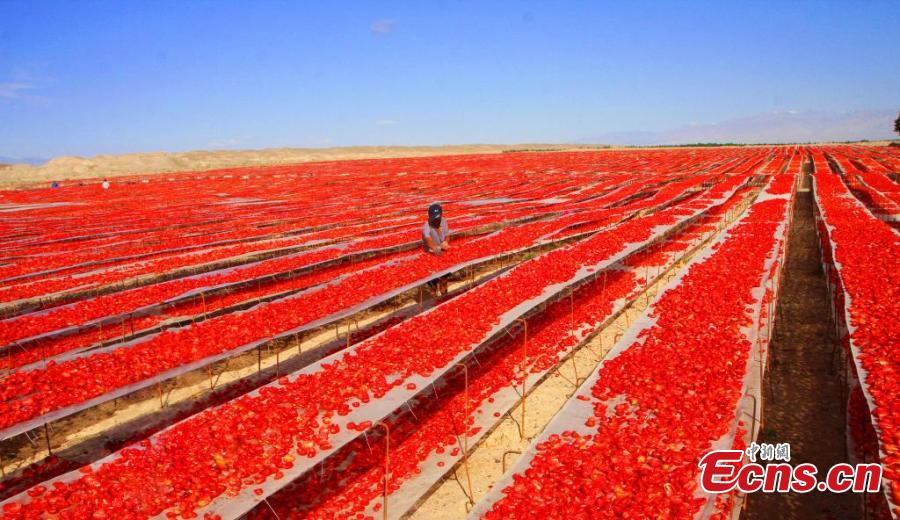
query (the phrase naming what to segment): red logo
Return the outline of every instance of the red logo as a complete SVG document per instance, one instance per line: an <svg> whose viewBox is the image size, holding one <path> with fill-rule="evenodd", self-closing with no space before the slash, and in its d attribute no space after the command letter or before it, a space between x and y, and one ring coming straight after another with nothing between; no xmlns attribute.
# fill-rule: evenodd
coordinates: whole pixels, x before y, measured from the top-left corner
<svg viewBox="0 0 900 520"><path fill-rule="evenodd" d="M818 467L809 463L803 463L795 466L784 462L770 462L765 465L754 462L743 463L744 455L750 455L750 447L747 452L736 450L716 450L708 453L697 463L701 469L700 485L704 492L716 494L727 493L735 490L745 493L761 491L765 493L780 493L793 492L804 493L814 490L842 493L850 491L856 493L880 491L883 470L880 464L870 463L852 465L843 463L837 464L829 469L823 480L818 480Z"/></svg>

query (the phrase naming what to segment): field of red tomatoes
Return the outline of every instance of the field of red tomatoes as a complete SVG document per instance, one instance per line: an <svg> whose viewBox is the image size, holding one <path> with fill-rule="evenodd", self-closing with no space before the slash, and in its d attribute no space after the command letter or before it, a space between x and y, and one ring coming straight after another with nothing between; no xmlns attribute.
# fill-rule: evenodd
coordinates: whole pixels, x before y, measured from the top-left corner
<svg viewBox="0 0 900 520"><path fill-rule="evenodd" d="M900 355L897 348L900 307L897 152L857 146L785 146L501 154L315 163L115 179L109 191L92 182L0 191L0 518L397 518L411 514L453 471L474 518L730 518L739 513L741 497L704 495L698 488L698 460L714 446L745 446L757 439L768 359L798 190L807 174L836 329L847 356L847 437L855 457L884 465L883 496L866 498L887 515L900 512ZM627 323L589 372L575 377L562 405L499 480L480 483L480 495L456 472L503 421L514 420L528 392L561 373L559 368L639 300L647 308ZM423 250L420 239L428 205L440 201L451 232L450 248L437 255ZM301 339L333 330L329 347L302 352ZM446 275L452 282L450 295L434 295L428 283ZM167 411L165 389L194 391ZM228 386L216 391L213 369L227 375ZM274 354L277 368L262 370Z"/></svg>

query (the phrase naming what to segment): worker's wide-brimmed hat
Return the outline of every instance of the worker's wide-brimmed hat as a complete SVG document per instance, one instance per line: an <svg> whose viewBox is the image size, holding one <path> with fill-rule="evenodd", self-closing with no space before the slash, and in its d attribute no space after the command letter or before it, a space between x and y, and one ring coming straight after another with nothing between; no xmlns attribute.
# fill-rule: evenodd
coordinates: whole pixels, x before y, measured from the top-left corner
<svg viewBox="0 0 900 520"><path fill-rule="evenodd" d="M429 221L434 222L439 222L442 217L442 208L440 204L436 203L430 205L428 209L428 215Z"/></svg>

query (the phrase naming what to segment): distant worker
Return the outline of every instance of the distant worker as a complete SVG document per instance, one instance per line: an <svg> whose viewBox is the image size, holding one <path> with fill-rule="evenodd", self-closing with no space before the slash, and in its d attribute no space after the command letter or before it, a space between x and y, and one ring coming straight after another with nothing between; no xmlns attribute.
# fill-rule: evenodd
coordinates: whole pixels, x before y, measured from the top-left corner
<svg viewBox="0 0 900 520"><path fill-rule="evenodd" d="M449 238L449 227L446 221L442 216L442 208L440 204L434 203L428 207L428 220L423 227L423 249L428 252L440 257L441 253L450 249ZM446 294L449 275L445 275L437 279L429 281L428 284L437 294Z"/></svg>
<svg viewBox="0 0 900 520"><path fill-rule="evenodd" d="M58 188L59 188L59 183L56 181L52 181L51 184L51 188L55 189Z"/></svg>
<svg viewBox="0 0 900 520"><path fill-rule="evenodd" d="M106 179L104 179L101 185L104 190L105 190L109 189L110 185L109 181Z"/></svg>

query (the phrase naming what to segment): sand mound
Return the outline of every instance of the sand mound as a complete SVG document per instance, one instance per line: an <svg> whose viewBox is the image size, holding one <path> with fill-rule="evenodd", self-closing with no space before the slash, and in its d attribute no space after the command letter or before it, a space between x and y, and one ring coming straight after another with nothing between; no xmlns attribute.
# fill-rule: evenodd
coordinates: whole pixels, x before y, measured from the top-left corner
<svg viewBox="0 0 900 520"><path fill-rule="evenodd" d="M375 158L408 157L478 153L499 153L512 150L551 150L596 149L602 146L529 144L507 145L487 145L461 145L418 147L403 147L369 146L313 149L309 148L285 148L254 150L197 151L174 153L158 152L115 155L100 155L89 158L74 156L59 157L39 166L16 164L0 170L0 184L17 185L44 182L167 172L203 170L243 166L284 164L323 161Z"/></svg>

